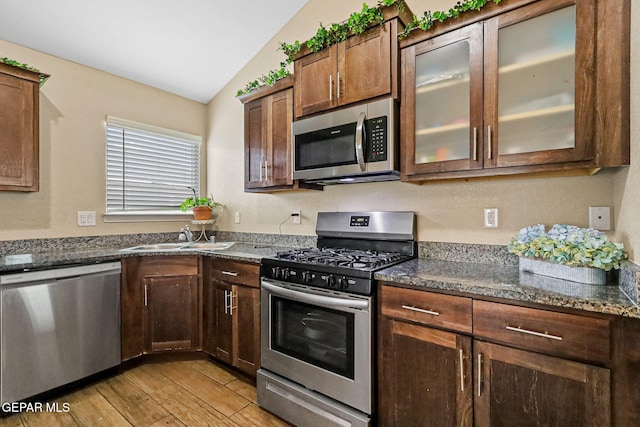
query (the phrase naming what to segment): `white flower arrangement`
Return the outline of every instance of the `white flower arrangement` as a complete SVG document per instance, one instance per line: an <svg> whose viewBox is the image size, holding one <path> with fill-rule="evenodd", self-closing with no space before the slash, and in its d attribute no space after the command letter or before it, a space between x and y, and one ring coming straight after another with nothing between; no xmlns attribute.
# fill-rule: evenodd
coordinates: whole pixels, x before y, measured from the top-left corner
<svg viewBox="0 0 640 427"><path fill-rule="evenodd" d="M508 246L509 252L525 257L541 258L559 264L571 266L586 266L598 268L607 271L620 268L620 262L627 257L623 244L611 242L603 232L590 228L580 228L576 226L563 224L556 224L546 233L544 225L538 224L521 229Z"/></svg>

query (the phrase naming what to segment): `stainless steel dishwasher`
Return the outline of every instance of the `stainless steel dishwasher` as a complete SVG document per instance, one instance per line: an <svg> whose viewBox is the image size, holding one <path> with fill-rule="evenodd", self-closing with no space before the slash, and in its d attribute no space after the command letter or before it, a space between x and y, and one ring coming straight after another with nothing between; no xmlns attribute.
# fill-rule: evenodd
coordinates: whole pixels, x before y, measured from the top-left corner
<svg viewBox="0 0 640 427"><path fill-rule="evenodd" d="M0 403L13 402L28 398L116 366L120 363L120 262L106 263L0 275Z"/></svg>

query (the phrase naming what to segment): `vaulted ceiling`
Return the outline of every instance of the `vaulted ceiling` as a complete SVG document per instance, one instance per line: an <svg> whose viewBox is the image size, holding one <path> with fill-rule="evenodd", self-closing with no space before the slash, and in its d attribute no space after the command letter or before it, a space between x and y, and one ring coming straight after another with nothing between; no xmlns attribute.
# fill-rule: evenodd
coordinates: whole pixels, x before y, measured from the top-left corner
<svg viewBox="0 0 640 427"><path fill-rule="evenodd" d="M21 0L2 0L0 16L0 38L13 43L155 87L201 102L207 103L309 0L271 0L264 2L257 0L112 0L108 1L86 0L27 1Z"/></svg>

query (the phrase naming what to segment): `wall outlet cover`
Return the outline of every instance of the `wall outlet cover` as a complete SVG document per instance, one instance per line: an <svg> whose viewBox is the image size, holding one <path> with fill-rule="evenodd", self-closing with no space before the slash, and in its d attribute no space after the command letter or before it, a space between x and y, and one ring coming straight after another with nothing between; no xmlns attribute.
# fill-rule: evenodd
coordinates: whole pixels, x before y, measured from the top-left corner
<svg viewBox="0 0 640 427"><path fill-rule="evenodd" d="M611 218L610 207L589 207L589 227L602 231L611 230Z"/></svg>
<svg viewBox="0 0 640 427"><path fill-rule="evenodd" d="M484 227L487 228L498 228L498 209L496 208L485 208L484 211Z"/></svg>

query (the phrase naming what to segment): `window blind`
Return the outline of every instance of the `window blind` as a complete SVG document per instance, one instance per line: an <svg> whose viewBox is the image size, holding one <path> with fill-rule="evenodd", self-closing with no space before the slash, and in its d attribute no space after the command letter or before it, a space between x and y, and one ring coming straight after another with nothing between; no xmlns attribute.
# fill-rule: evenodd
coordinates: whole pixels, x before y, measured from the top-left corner
<svg viewBox="0 0 640 427"><path fill-rule="evenodd" d="M107 117L106 144L107 153L106 178L106 212L160 210L177 210L180 204L193 193L189 187L193 188L200 195L200 153L201 137L112 117Z"/></svg>

